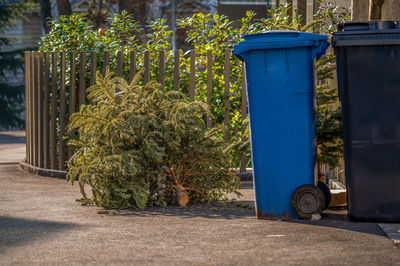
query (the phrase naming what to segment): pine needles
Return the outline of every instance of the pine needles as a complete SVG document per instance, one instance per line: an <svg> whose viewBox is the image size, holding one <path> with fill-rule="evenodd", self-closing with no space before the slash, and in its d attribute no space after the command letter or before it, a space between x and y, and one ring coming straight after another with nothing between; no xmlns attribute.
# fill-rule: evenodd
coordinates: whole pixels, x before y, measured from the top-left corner
<svg viewBox="0 0 400 266"><path fill-rule="evenodd" d="M219 128L206 129L203 118L209 110L201 103L190 103L177 99L177 93L165 93L160 90L158 84L151 82L143 86L139 85L140 72L136 76L130 85L123 79L113 77L111 72L104 77L97 76L97 84L88 89L93 105L83 105L78 112L72 115L69 130L78 129L78 139L72 139L70 144L76 146L76 152L68 163L69 169L68 180L72 182L78 177L82 195L81 204L92 204L107 208L123 208L136 207L142 209L148 206L165 206L171 204L185 205L189 202L201 202L226 198L227 193L238 193L239 179L227 170L230 159ZM91 187L91 195L85 195L85 186Z"/></svg>

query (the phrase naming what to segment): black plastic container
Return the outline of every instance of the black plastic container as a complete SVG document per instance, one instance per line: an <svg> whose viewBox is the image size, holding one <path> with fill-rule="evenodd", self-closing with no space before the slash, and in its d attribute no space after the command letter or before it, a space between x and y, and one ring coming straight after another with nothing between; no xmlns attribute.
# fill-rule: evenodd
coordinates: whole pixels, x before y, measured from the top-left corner
<svg viewBox="0 0 400 266"><path fill-rule="evenodd" d="M350 218L357 220L369 220L395 222L400 220L400 22L389 21L364 22L351 22L340 24L336 33L332 36L332 42L337 58L339 90L342 105L346 176L348 205Z"/></svg>

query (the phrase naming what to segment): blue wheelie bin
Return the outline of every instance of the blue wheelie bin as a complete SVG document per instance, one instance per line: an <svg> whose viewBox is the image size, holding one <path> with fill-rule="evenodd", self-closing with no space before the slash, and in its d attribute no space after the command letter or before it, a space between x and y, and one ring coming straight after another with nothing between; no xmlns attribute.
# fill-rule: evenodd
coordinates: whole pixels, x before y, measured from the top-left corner
<svg viewBox="0 0 400 266"><path fill-rule="evenodd" d="M310 218L312 214L321 212L325 207L325 197L322 190L315 186L314 173L315 112L314 89L314 59L323 55L328 47L327 36L293 31L273 31L265 33L243 36L244 40L234 46L233 54L245 62L246 79L249 108L253 172L257 218L265 219Z"/></svg>

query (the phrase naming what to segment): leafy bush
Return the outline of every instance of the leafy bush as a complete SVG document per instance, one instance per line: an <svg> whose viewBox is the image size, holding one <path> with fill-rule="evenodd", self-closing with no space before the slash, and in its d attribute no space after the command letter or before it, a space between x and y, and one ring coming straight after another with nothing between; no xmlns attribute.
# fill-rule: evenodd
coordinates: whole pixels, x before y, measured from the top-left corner
<svg viewBox="0 0 400 266"><path fill-rule="evenodd" d="M219 128L207 129L202 118L208 110L202 103L187 103L176 98L184 96L176 92L162 92L155 83L151 82L144 86L138 84L140 72L130 84L119 78L112 78L112 74L107 74L103 80L99 74L96 85L88 89L93 104L81 106L80 111L72 115L69 131L79 127L79 138L70 140L72 144L77 147L75 154L68 163L69 167L68 179L73 182L78 175L82 196L81 202L85 204L92 203L105 208L121 208L136 207L142 209L148 206L163 206L174 204L186 205L189 201L200 202L225 198L227 193L238 193L239 179L226 168L229 164L229 154L225 151L226 145L219 135ZM91 186L92 196L85 194L85 185Z"/></svg>
<svg viewBox="0 0 400 266"><path fill-rule="evenodd" d="M189 18L178 21L178 26L187 31L187 41L193 45L200 56L197 60L199 65L206 66L206 49L212 49L214 58L213 73L213 114L217 122L221 123L223 119L224 81L223 77L225 49L232 48L234 44L242 40L241 35L259 33L274 30L293 30L331 35L339 22L343 21L349 17L349 10L329 3L319 8L312 22L306 25L302 25L302 16L295 10L293 17L288 14L291 8L290 4L281 5L276 9L269 10L267 18L254 19L255 13L250 11L246 12L246 16L241 19L241 27L235 28L226 16L216 14L214 16L198 13ZM337 166L343 156L343 148L341 124L341 111L338 102L338 89L329 84L333 78L336 58L331 50L326 55L322 56L317 65L317 148L317 161L319 165L327 164L333 167ZM238 97L240 93L240 85L242 77L242 69L239 61L231 56L231 82L230 86L231 120L229 126L231 130L231 148L236 159L245 154L250 159L250 152L249 133L248 129L242 130L241 123L248 124L248 119L240 117L239 108L240 101ZM206 85L206 71L198 76L200 90L199 99L205 101Z"/></svg>
<svg viewBox="0 0 400 266"><path fill-rule="evenodd" d="M341 107L339 101L337 85L332 83L336 69L336 57L332 49L329 49L326 54L321 57L317 63L317 93L316 134L317 132L316 141L317 161L319 173L321 177L321 168L322 164L328 165L332 168L338 166L343 156L342 121ZM326 34L330 37L336 29L339 22L349 19L349 9L336 6L329 2L325 7L320 8L314 16L314 20L318 22L318 27L314 27L314 32Z"/></svg>
<svg viewBox="0 0 400 266"><path fill-rule="evenodd" d="M187 35L186 42L194 47L197 53L195 74L196 84L196 101L206 102L207 88L207 65L206 54L208 49L212 50L213 58L213 93L211 114L215 125L222 125L224 118L224 104L225 96L224 77L225 49L230 49L236 43L242 40L241 35L257 33L273 30L297 30L325 34L331 34L337 23L348 17L348 10L329 4L320 8L314 16L313 22L307 25L302 25L302 17L295 11L293 16L289 15L290 5L281 5L275 10L269 10L266 18L255 19L255 12L249 12L241 19L239 27L234 27L232 22L226 16L197 13L190 17L177 22L178 27L185 30ZM137 60L137 70L142 69L144 64L143 51L150 50L150 58L157 58L159 49L166 49L165 62L165 91L173 91L173 68L174 64L173 51L169 50L171 34L164 20L158 20L148 23L149 30L145 33L127 13L116 14L108 20L108 28L96 30L81 17L75 15L52 22L52 30L42 41L42 51L60 51L64 49L75 51L87 51L91 50L99 52L97 69L103 72L102 55L103 51L109 51L111 55L111 69L115 68L117 51L122 51L124 55L124 62L129 62L128 53L131 49L138 51ZM318 64L317 113L317 140L318 160L319 164L328 164L333 167L337 165L342 154L340 108L337 104L337 89L328 84L333 75L335 58L333 54L329 53L321 58ZM232 150L232 161L230 166L237 167L241 156L245 154L250 162L250 149L248 132L242 126L246 118L241 116L240 110L241 98L242 64L236 57L230 56L230 120L228 125L230 132L230 142L235 144ZM190 64L188 56L181 51L180 91L184 93L189 92L189 78ZM152 80L158 80L158 60L152 60L150 64L150 75ZM128 67L125 63L124 77L128 77ZM67 83L69 72L67 68Z"/></svg>

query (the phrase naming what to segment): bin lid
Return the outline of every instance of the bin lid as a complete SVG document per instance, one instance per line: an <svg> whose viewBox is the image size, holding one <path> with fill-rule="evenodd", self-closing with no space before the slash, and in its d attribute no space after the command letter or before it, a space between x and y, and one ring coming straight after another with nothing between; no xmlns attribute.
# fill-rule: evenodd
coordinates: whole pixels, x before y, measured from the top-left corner
<svg viewBox="0 0 400 266"><path fill-rule="evenodd" d="M332 47L351 46L361 46L384 45L400 45L400 21L369 21L367 22L346 22L338 24L338 32L333 33L332 40Z"/></svg>
<svg viewBox="0 0 400 266"><path fill-rule="evenodd" d="M262 50L277 49L288 48L303 47L308 46L319 47L322 43L326 44L327 40L327 36L318 34L300 32L298 31L292 31L287 30L283 31L271 31L264 33L255 34L247 35L242 36L244 40L235 45L232 53L240 58L242 54L254 50Z"/></svg>

